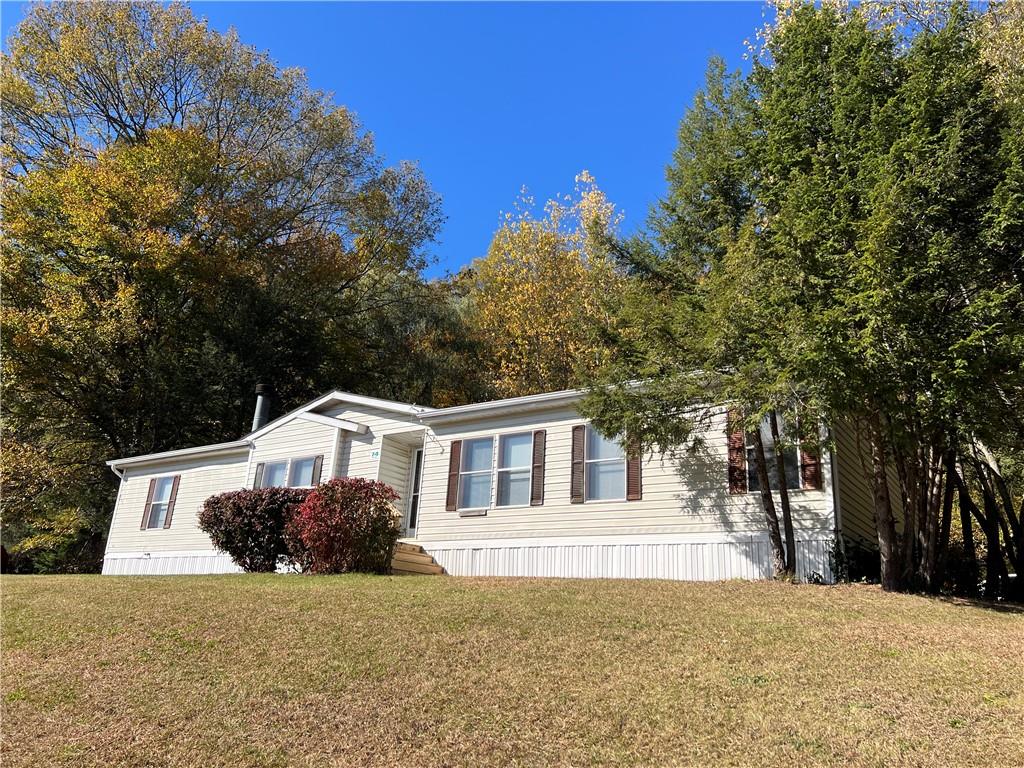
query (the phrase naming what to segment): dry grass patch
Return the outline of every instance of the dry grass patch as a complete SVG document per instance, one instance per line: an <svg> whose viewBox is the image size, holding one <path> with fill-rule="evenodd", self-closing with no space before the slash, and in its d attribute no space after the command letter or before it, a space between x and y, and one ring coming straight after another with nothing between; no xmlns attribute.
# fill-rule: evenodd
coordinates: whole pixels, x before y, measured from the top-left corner
<svg viewBox="0 0 1024 768"><path fill-rule="evenodd" d="M694 583L365 577L205 576L201 577L3 577L2 730L4 766L212 766L753 765L1024 766L1024 614L880 592L871 587L821 587L758 583Z"/></svg>

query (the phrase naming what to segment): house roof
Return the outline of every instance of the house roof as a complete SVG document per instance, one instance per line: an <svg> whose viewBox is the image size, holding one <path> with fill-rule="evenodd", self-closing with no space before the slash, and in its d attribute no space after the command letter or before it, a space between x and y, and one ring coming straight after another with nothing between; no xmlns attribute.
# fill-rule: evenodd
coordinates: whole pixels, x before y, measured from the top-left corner
<svg viewBox="0 0 1024 768"><path fill-rule="evenodd" d="M339 391L331 391L269 422L258 430L252 432L237 441L195 447L116 459L106 462L108 466L115 470L125 467L159 462L172 459L231 453L247 450L252 447L252 441L264 434L308 412L337 403L346 403L358 406L360 405L409 416L416 416L435 409ZM338 418L336 427L350 431L361 431L358 424Z"/></svg>
<svg viewBox="0 0 1024 768"><path fill-rule="evenodd" d="M148 454L111 460L105 463L115 470L134 465L152 463L168 460L201 455L228 454L240 452L251 448L251 442L246 439L242 440Z"/></svg>
<svg viewBox="0 0 1024 768"><path fill-rule="evenodd" d="M106 463L115 470L125 467L159 462L172 459L232 453L250 449L254 440L294 419L337 403L368 407L412 417L425 424L452 422L494 415L505 412L522 412L568 404L579 400L585 393L581 390L565 390L436 409L432 408L354 394L335 390L325 394L271 421L237 441L142 455L112 460ZM365 427L352 421L337 419L336 428L356 432L365 431ZM316 421L325 421L328 417Z"/></svg>
<svg viewBox="0 0 1024 768"><path fill-rule="evenodd" d="M583 398L584 390L563 390L558 391L470 404L438 409L431 409L420 414L419 419L426 423L440 423L487 416L503 412L527 411L573 403Z"/></svg>
<svg viewBox="0 0 1024 768"><path fill-rule="evenodd" d="M338 403L345 403L353 405L360 405L409 416L418 416L425 412L429 412L435 410L426 407L354 394L336 390L325 394L269 422L259 429L246 435L245 439L251 440L257 438L297 417L299 414L312 411Z"/></svg>

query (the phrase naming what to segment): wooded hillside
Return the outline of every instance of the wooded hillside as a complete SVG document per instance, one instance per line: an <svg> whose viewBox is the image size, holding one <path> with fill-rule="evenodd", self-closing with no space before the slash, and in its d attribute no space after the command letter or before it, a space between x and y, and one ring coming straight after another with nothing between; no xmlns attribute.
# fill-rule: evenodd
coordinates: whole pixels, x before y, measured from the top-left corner
<svg viewBox="0 0 1024 768"><path fill-rule="evenodd" d="M413 162L385 163L357 116L231 34L216 33L181 4L36 4L15 31L3 61L3 543L19 571L95 571L99 564L116 486L105 459L236 439L247 430L257 381L275 386L278 414L332 388L436 406L578 386L591 388L584 410L603 431L642 446L685 446L715 404L729 403L740 449L749 443L779 577L792 575L792 526L786 487L795 463L832 447L819 425L849 420L870 450L863 468L874 489L879 563L838 565L895 589L1019 596L1024 558L1024 34L1024 2L977 6L938 3L779 3L751 47L752 68L736 73L716 59L681 122L663 197L640 232L624 236L617 208L584 171L574 193L538 207L525 194L497 230L487 253L447 280L423 277L442 218L442 202Z"/></svg>

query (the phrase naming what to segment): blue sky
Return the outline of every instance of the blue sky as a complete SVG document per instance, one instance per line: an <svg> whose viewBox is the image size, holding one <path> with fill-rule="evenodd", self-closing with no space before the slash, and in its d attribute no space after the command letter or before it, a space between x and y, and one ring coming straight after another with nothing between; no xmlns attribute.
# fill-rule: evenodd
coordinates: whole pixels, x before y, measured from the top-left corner
<svg viewBox="0 0 1024 768"><path fill-rule="evenodd" d="M447 222L432 253L436 261L427 274L452 272L484 253L503 211L511 209L523 185L538 202L572 190L576 173L585 168L626 215L626 230L642 225L648 208L665 190L664 169L674 147L677 124L702 79L709 55L723 56L731 68L743 66L744 42L763 21L763 3L296 3L197 2L190 5L197 16L206 16L215 29L236 28L242 41L267 51L279 65L303 67L314 87L333 92L335 101L354 109L388 161L416 160L442 198ZM21 3L2 3L2 27L4 43L26 8Z"/></svg>

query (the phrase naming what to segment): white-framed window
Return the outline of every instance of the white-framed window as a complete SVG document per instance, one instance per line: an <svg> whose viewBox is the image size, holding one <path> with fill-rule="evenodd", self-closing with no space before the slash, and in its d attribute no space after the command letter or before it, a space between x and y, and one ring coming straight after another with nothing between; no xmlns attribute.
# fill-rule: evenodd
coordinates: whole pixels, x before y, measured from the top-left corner
<svg viewBox="0 0 1024 768"><path fill-rule="evenodd" d="M585 497L586 501L626 500L626 456L617 439L607 439L589 425L587 425L584 458Z"/></svg>
<svg viewBox="0 0 1024 768"><path fill-rule="evenodd" d="M319 482L320 474L318 463L322 460L323 456L306 456L258 463L257 468L255 488L284 487L311 487Z"/></svg>
<svg viewBox="0 0 1024 768"><path fill-rule="evenodd" d="M290 468L288 478L288 483L289 487L312 487L313 483L313 477L317 456L304 457L292 459L290 463Z"/></svg>
<svg viewBox="0 0 1024 768"><path fill-rule="evenodd" d="M531 495L533 439L532 432L498 436L497 488L496 507L529 506Z"/></svg>
<svg viewBox="0 0 1024 768"><path fill-rule="evenodd" d="M786 484L787 490L798 490L802 488L800 466L800 453L797 438L786 438L783 454L785 466ZM770 415L763 419L759 428L767 465L770 490L779 490L775 445L771 434ZM747 488L749 493L760 493L760 484L755 457L755 450L748 433L746 441ZM787 433L785 421L779 416L779 425L780 437L785 438Z"/></svg>
<svg viewBox="0 0 1024 768"><path fill-rule="evenodd" d="M171 476L157 478L155 481L153 494L148 512L146 529L163 528L171 499L175 477Z"/></svg>
<svg viewBox="0 0 1024 768"><path fill-rule="evenodd" d="M259 484L259 488L280 487L284 487L287 485L288 471L288 460L283 461L269 462L264 463L262 478Z"/></svg>
<svg viewBox="0 0 1024 768"><path fill-rule="evenodd" d="M494 437L463 439L461 451L458 498L457 509L485 509L490 506L491 497Z"/></svg>

